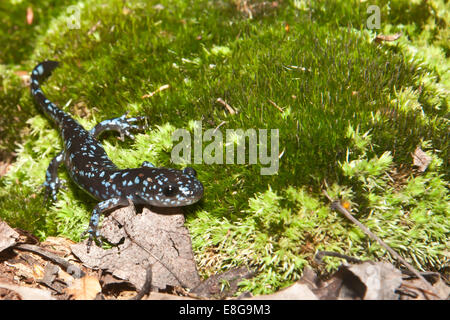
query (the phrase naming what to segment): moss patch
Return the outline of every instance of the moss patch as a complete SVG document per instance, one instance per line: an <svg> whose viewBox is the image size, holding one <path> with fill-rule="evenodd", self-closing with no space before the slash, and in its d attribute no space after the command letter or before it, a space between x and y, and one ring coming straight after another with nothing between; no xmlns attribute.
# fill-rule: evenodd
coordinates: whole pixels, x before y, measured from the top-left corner
<svg viewBox="0 0 450 320"><path fill-rule="evenodd" d="M382 33L404 30L405 34L398 43L378 45L372 42L375 32L365 28L367 4L358 1L280 2L278 6L254 14L252 19L238 10L234 2L164 0L153 4L146 1L111 1L85 0L53 6L51 0L34 11L36 18L23 53L14 54L12 47L2 54L2 87L0 108L18 120L2 117L1 149L17 152L17 160L11 172L0 180L0 216L14 225L23 227L43 237L58 234L78 240L95 202L69 181L58 202L46 208L38 205L43 199L38 192L50 160L61 148L58 132L47 119L38 113L25 86L14 71L29 70L40 60L55 59L63 62L43 87L48 97L90 129L99 121L121 115L127 111L148 117L150 127L133 141L118 142L112 134L105 137L104 145L112 160L122 168L135 167L147 160L161 166L181 167L171 163L172 133L176 128L187 128L193 133L193 121L202 120L202 129L279 129L279 172L275 175L260 175L261 164L193 165L205 187L205 198L185 211L201 273L205 275L233 266L249 263L261 271L257 278L243 283L242 289L258 292L270 292L287 285L298 278L317 250L332 250L369 259L381 257L385 252L339 215L330 211L320 192L323 187L331 194L355 204L354 210L361 220L419 268L440 270L446 263L445 248L449 229L446 181L448 152L448 130L447 126L448 86L445 69L448 62L446 44L440 40L447 17L438 10L444 2L428 1L424 10L421 3L402 1L378 2L382 16ZM411 154L418 144L434 158L427 172L420 175L411 172L399 188L389 185L392 168L411 165ZM68 29L66 7L74 3L80 11L80 29ZM20 2L4 10L24 12L26 5ZM217 101L219 97L238 112L233 115ZM19 36L4 27L0 35L5 38ZM332 270L339 262L328 258L325 270ZM170 88L145 98L167 83ZM419 47L430 48L419 55L412 52ZM19 17L12 15L13 24L19 24ZM399 19L403 9L409 14ZM431 63L437 57L441 63ZM16 148L13 141L21 141Z"/></svg>

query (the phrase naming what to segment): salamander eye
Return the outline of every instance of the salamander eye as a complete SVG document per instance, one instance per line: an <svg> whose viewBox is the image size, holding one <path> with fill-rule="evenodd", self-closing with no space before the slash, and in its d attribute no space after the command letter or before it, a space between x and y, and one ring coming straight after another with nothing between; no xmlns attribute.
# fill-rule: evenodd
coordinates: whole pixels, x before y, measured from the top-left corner
<svg viewBox="0 0 450 320"><path fill-rule="evenodd" d="M183 169L183 173L190 176L196 177L197 175L197 174L196 170L190 167L187 167Z"/></svg>
<svg viewBox="0 0 450 320"><path fill-rule="evenodd" d="M173 185L169 185L163 188L163 194L168 197L174 196L178 191L178 187Z"/></svg>

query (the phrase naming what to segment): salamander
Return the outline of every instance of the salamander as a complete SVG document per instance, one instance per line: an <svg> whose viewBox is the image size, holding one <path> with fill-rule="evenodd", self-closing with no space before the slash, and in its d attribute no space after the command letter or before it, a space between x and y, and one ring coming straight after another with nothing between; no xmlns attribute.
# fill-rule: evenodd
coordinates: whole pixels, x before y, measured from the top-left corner
<svg viewBox="0 0 450 320"><path fill-rule="evenodd" d="M104 213L119 207L126 206L130 203L162 207L176 207L190 205L200 200L203 195L203 186L196 176L196 172L193 168L187 167L182 170L167 168L158 168L145 160L139 168L119 169L109 158L102 145L97 139L102 132L110 130L119 132L121 139L125 135L134 139L131 131L142 128L136 124L145 117L136 117L128 118L126 114L114 119L104 120L88 131L67 113L60 109L45 96L40 86L41 81L47 78L58 65L58 62L48 60L38 64L32 71L30 87L32 95L42 111L55 122L60 132L64 145L63 150L56 155L50 163L47 170L44 184L45 190L45 199L49 197L55 202L57 193L62 184L62 180L58 176L58 169L63 163L72 180L82 189L99 202L94 208L91 215L88 227L84 234L88 234L87 249L88 253L94 240L101 241L98 229L100 217Z"/></svg>

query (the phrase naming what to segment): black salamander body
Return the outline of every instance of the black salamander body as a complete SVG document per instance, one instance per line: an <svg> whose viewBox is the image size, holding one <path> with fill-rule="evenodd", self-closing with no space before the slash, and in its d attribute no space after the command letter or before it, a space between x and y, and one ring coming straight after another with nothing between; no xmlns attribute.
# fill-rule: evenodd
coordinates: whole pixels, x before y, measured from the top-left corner
<svg viewBox="0 0 450 320"><path fill-rule="evenodd" d="M77 121L46 98L40 87L40 82L50 75L53 69L57 67L58 63L54 61L44 61L34 68L31 75L31 93L43 111L57 124L64 142L64 149L51 161L46 173L45 185L46 189L46 197L50 195L54 201L62 181L58 177L57 172L59 165L64 164L74 182L94 198L100 201L93 210L87 232L89 234L88 251L94 238L99 236L97 229L100 217L103 212L122 206L127 206L130 201L136 204L152 205L158 207L176 207L189 205L199 201L203 194L203 186L196 176L195 170L189 167L182 170L163 168L157 168L145 161L140 168L125 169L121 170L110 160L101 144L96 140L100 133L109 130L118 131L122 137L126 135L133 138L129 130L140 129L135 123L143 117L128 118L124 115L118 118L103 121L89 131L85 130Z"/></svg>

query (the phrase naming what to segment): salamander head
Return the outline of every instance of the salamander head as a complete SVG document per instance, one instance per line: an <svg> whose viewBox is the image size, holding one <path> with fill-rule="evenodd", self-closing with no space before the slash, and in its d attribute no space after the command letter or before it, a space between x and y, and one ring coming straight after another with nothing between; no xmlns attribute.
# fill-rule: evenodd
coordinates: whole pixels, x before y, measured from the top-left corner
<svg viewBox="0 0 450 320"><path fill-rule="evenodd" d="M135 171L129 178L131 181L135 182L131 188L127 188L126 193L133 197L133 201L137 204L146 204L158 207L175 207L186 206L195 203L201 199L203 195L203 185L196 177L196 173L194 169L188 167L183 170L160 168L150 168L142 167Z"/></svg>

